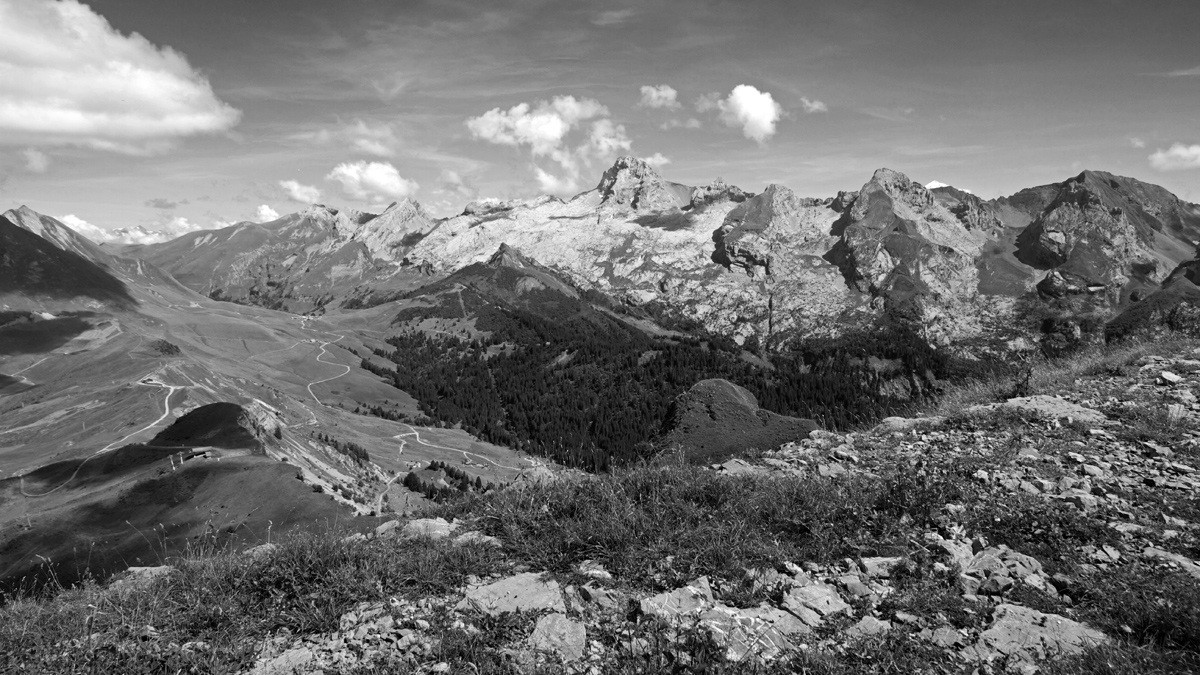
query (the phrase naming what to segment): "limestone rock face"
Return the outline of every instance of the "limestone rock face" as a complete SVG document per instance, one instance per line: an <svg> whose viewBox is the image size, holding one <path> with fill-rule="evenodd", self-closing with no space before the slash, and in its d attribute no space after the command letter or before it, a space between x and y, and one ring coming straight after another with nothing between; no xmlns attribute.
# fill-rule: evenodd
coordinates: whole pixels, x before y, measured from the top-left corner
<svg viewBox="0 0 1200 675"><path fill-rule="evenodd" d="M1159 187L1101 172L1086 171L1059 185L1056 196L1017 238L1017 256L1023 263L1038 269L1053 269L1063 275L1071 275L1093 286L1102 287L1111 302L1119 301L1122 290L1133 280L1140 279L1156 284L1162 281L1165 273L1191 254L1187 243L1200 229L1200 212Z"/></svg>
<svg viewBox="0 0 1200 675"><path fill-rule="evenodd" d="M346 297L351 289L366 284L381 286L422 276L416 271L405 270L400 264L408 250L437 226L418 203L406 200L392 205L381 215L316 205L266 224L244 222L218 230L192 232L167 242L131 249L127 252L166 269L181 282L196 291L212 297L297 312L317 310L336 298Z"/></svg>
<svg viewBox="0 0 1200 675"><path fill-rule="evenodd" d="M805 438L817 427L811 420L783 416L759 408L756 398L747 390L726 380L712 379L699 382L673 402L666 425L668 432L662 440L665 445L679 444L691 459L705 463L720 460L753 447L762 450L773 449L787 442Z"/></svg>
<svg viewBox="0 0 1200 675"><path fill-rule="evenodd" d="M626 207L639 211L668 209L690 205L692 188L664 181L645 161L633 157L622 156L603 175L597 188L603 205L618 207Z"/></svg>
<svg viewBox="0 0 1200 675"><path fill-rule="evenodd" d="M711 184L694 188L691 193L690 204L692 208L699 208L720 201L730 201L739 203L744 201L751 196L736 186L730 185L720 178L716 178Z"/></svg>

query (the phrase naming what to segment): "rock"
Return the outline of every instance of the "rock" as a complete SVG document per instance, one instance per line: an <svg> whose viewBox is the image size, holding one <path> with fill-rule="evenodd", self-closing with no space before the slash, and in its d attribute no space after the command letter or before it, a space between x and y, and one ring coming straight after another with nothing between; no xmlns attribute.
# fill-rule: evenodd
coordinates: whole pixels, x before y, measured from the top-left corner
<svg viewBox="0 0 1200 675"><path fill-rule="evenodd" d="M163 578L171 574L175 568L167 565L161 566L135 566L127 568L119 577L109 585L110 589L119 592L126 592L143 588L153 583L158 579Z"/></svg>
<svg viewBox="0 0 1200 675"><path fill-rule="evenodd" d="M664 181L654 169L643 160L629 156L621 156L603 175L597 189L600 195L602 204L614 207L624 207L638 211L658 211L676 208L691 204L692 190L684 186Z"/></svg>
<svg viewBox="0 0 1200 675"><path fill-rule="evenodd" d="M315 658L313 651L305 647L297 647L287 650L272 658L258 661L250 672L250 675L292 675L309 672L307 667Z"/></svg>
<svg viewBox="0 0 1200 675"><path fill-rule="evenodd" d="M784 607L790 611L807 624L814 627L819 625L824 617L850 610L850 606L844 601L833 587L823 584L812 584L814 585L791 589L784 599Z"/></svg>
<svg viewBox="0 0 1200 675"><path fill-rule="evenodd" d="M605 610L614 610L622 607L625 600L625 596L619 592L590 584L578 588L581 597L584 601L592 603Z"/></svg>
<svg viewBox="0 0 1200 675"><path fill-rule="evenodd" d="M561 613L565 613L566 609L559 584L553 580L543 579L542 575L529 572L506 578L488 585L468 590L463 600L456 606L456 610L461 611L475 610L493 616L511 612L529 612L543 610Z"/></svg>
<svg viewBox="0 0 1200 675"><path fill-rule="evenodd" d="M700 614L699 624L707 630L717 644L724 647L726 660L737 663L744 663L751 657L757 660L768 661L793 648L780 626L796 629L797 633L802 625L792 617L779 616L787 614L769 608L754 610L739 610L722 605L718 605ZM781 621L778 625L770 619L776 617Z"/></svg>
<svg viewBox="0 0 1200 675"><path fill-rule="evenodd" d="M858 562L859 567L867 577L873 579L890 577L892 571L902 562L902 557L873 557L861 558Z"/></svg>
<svg viewBox="0 0 1200 675"><path fill-rule="evenodd" d="M965 644L965 639L959 631L949 626L943 626L933 630L926 629L921 632L920 636L938 646L945 648L960 647Z"/></svg>
<svg viewBox="0 0 1200 675"><path fill-rule="evenodd" d="M979 642L963 651L963 655L970 660L985 661L1007 658L1030 662L1055 656L1081 653L1085 647L1105 642L1108 638L1103 633L1088 626L1055 614L1045 614L1029 608L1005 603L998 606L994 612L992 625L981 634Z"/></svg>
<svg viewBox="0 0 1200 675"><path fill-rule="evenodd" d="M584 624L571 620L563 613L553 613L540 617L528 641L535 650L557 653L565 664L582 659L587 644L586 631Z"/></svg>
<svg viewBox="0 0 1200 675"><path fill-rule="evenodd" d="M596 579L612 580L613 576L599 562L592 560L586 560L577 565L577 570L581 575Z"/></svg>
<svg viewBox="0 0 1200 675"><path fill-rule="evenodd" d="M1172 563L1178 566L1185 572L1189 574L1195 578L1200 579L1200 564L1182 555L1173 553L1153 547L1146 547L1142 554L1143 558L1165 562Z"/></svg>
<svg viewBox="0 0 1200 675"><path fill-rule="evenodd" d="M416 538L420 537L438 540L447 538L459 527L459 523L450 523L441 518L413 519L404 525L401 534L409 538Z"/></svg>
<svg viewBox="0 0 1200 675"><path fill-rule="evenodd" d="M384 537L393 536L394 533L401 525L400 521L396 520L390 520L376 527L374 531L376 537Z"/></svg>
<svg viewBox="0 0 1200 675"><path fill-rule="evenodd" d="M707 578L701 577L684 587L654 596L641 601L640 606L642 614L654 616L667 620L675 620L683 616L700 612L712 606L714 602L712 591Z"/></svg>
<svg viewBox="0 0 1200 675"><path fill-rule="evenodd" d="M1061 420L1069 419L1073 421L1088 424L1100 424L1107 420L1106 416L1097 410L1086 408L1057 397L1042 395L1013 398L1002 404L1004 408L1032 413L1052 419Z"/></svg>
<svg viewBox="0 0 1200 675"><path fill-rule="evenodd" d="M487 535L477 531L470 531L460 535L453 540L455 546L471 545L495 547L499 549L502 545L499 539L493 536Z"/></svg>
<svg viewBox="0 0 1200 675"><path fill-rule="evenodd" d="M1160 381L1165 384L1177 384L1183 381L1184 378L1170 371L1162 371L1159 376Z"/></svg>
<svg viewBox="0 0 1200 675"><path fill-rule="evenodd" d="M903 433L915 429L934 428L944 424L945 418L940 416L919 418L889 417L883 419L871 432L876 434Z"/></svg>
<svg viewBox="0 0 1200 675"><path fill-rule="evenodd" d="M869 616L864 616L860 621L846 630L845 634L850 637L861 637L877 635L884 633L891 630L892 626L890 622L885 621Z"/></svg>
<svg viewBox="0 0 1200 675"><path fill-rule="evenodd" d="M242 553L245 556L256 561L271 557L278 549L277 544L265 543L260 545L245 549Z"/></svg>

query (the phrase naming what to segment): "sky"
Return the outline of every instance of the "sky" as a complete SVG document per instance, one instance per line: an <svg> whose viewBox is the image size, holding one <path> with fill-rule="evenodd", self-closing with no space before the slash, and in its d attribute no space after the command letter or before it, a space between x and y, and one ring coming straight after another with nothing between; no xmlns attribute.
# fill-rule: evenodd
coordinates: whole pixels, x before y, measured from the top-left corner
<svg viewBox="0 0 1200 675"><path fill-rule="evenodd" d="M0 0L0 210L23 205L61 219L92 238L151 242L192 230L274 218L314 204L378 211L397 199L414 198L437 216L453 215L474 199L567 196L593 187L618 155L645 157L670 181L703 185L718 177L755 193L774 182L815 198L859 188L881 166L899 170L922 183L940 180L988 198L1064 179L1086 169L1110 171L1164 186L1184 199L1200 202L1200 3L1193 0L931 0L550 2L542 0L319 0Z"/></svg>

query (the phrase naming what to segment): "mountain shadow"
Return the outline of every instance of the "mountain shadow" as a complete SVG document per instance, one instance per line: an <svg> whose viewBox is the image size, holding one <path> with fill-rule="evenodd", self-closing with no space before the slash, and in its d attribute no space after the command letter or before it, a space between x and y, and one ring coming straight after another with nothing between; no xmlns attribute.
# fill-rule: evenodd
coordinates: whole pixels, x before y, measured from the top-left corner
<svg viewBox="0 0 1200 675"><path fill-rule="evenodd" d="M89 298L116 308L126 309L135 306L136 302L123 282L102 266L76 253L61 249L45 239L14 224L6 218L0 216L0 294L14 294L63 300Z"/></svg>

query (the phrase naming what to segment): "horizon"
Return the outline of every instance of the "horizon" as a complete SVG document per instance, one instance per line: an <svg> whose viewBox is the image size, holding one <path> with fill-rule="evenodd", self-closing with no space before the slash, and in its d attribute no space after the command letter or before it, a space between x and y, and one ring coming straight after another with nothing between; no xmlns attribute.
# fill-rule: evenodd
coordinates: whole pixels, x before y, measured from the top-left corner
<svg viewBox="0 0 1200 675"><path fill-rule="evenodd" d="M889 167L922 184L942 182L989 200L1095 169L1160 185L1187 201L1200 201L1200 136L1191 112L1200 102L1200 62L1187 35L1200 15L1195 2L1064 1L1050 8L1025 0L1005 4L845 2L639 3L604 10L532 0L511 0L480 10L466 1L358 2L350 8L314 2L204 3L98 0L92 3L0 0L0 151L0 208L26 206L100 239L113 229L141 228L173 235L248 221L266 222L314 203L378 213L385 204L411 196L437 218L458 214L471 200L569 196L592 188L619 154L645 158L669 181L699 186L720 177L753 193L774 182L813 198L860 188L878 168Z"/></svg>

